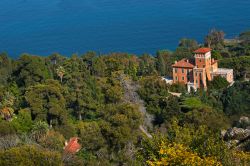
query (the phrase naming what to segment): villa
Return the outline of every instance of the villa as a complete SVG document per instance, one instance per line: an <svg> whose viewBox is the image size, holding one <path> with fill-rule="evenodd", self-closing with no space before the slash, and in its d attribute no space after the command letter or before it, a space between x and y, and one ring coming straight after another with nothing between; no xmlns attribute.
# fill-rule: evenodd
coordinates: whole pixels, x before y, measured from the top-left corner
<svg viewBox="0 0 250 166"><path fill-rule="evenodd" d="M172 65L173 69L173 83L183 83L187 85L188 89L189 92L192 87L195 90L199 89L197 88L202 88L206 89L207 87L207 81L211 81L214 77L219 76L220 76L226 79L229 83L233 83L233 69L219 68L218 67L218 62L212 58L211 57L211 49L209 48L200 48L195 51L194 52L194 59L183 59L177 62L177 61Z"/></svg>

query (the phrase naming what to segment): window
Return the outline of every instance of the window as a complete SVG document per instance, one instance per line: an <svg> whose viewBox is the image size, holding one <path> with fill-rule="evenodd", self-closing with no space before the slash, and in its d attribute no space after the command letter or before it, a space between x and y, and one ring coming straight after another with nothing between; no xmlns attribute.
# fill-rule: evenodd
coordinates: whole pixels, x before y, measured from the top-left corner
<svg viewBox="0 0 250 166"><path fill-rule="evenodd" d="M183 82L184 81L184 77L182 77Z"/></svg>
<svg viewBox="0 0 250 166"><path fill-rule="evenodd" d="M178 69L176 67L175 69L175 73L177 73Z"/></svg>
<svg viewBox="0 0 250 166"><path fill-rule="evenodd" d="M199 59L199 62L201 62L201 59Z"/></svg>
<svg viewBox="0 0 250 166"><path fill-rule="evenodd" d="M176 81L178 81L178 77L176 76L175 80L176 78Z"/></svg>
<svg viewBox="0 0 250 166"><path fill-rule="evenodd" d="M185 71L185 69L182 69L182 73L186 72Z"/></svg>
<svg viewBox="0 0 250 166"><path fill-rule="evenodd" d="M205 65L203 65L203 68L205 68Z"/></svg>
<svg viewBox="0 0 250 166"><path fill-rule="evenodd" d="M198 76L196 72L195 74L196 78Z"/></svg>
<svg viewBox="0 0 250 166"><path fill-rule="evenodd" d="M196 84L198 84L198 80L196 80Z"/></svg>

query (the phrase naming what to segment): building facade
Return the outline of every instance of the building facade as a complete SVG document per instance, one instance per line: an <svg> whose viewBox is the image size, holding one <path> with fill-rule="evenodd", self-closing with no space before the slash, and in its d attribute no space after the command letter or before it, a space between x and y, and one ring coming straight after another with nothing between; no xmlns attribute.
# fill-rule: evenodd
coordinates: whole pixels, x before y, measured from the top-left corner
<svg viewBox="0 0 250 166"><path fill-rule="evenodd" d="M182 83L187 84L188 88L189 91L191 87L196 90L198 88L207 88L207 81L211 81L214 77L219 76L223 77L230 83L234 82L233 77L233 69L218 68L218 62L212 58L211 57L211 49L209 48L200 48L195 51L194 52L194 59L183 59L177 62L177 61L172 65L173 69L173 82L176 83Z"/></svg>

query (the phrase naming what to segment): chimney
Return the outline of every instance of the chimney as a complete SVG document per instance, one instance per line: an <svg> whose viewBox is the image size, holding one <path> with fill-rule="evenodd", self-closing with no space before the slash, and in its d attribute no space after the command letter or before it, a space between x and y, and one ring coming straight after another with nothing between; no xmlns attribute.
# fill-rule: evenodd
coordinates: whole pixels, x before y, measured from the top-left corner
<svg viewBox="0 0 250 166"><path fill-rule="evenodd" d="M177 62L178 61L175 61L175 65Z"/></svg>
<svg viewBox="0 0 250 166"><path fill-rule="evenodd" d="M186 62L189 63L189 60L187 58Z"/></svg>
<svg viewBox="0 0 250 166"><path fill-rule="evenodd" d="M214 58L212 58L212 64L214 62Z"/></svg>

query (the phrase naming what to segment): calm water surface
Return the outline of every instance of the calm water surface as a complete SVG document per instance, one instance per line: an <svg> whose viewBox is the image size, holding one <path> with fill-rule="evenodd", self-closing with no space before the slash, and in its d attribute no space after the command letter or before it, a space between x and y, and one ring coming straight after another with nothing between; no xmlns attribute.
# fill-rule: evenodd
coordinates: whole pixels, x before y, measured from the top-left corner
<svg viewBox="0 0 250 166"><path fill-rule="evenodd" d="M223 29L226 33L228 38L235 37L240 32L250 29L250 0L0 0L0 51L7 51L13 58L24 52L33 54L46 55L56 52L66 55L74 53L84 53L85 51L92 50L102 53L114 52L115 51L141 54L145 52L153 54L160 49L174 49L177 45L180 38L184 37L193 38L201 42L205 34L212 28Z"/></svg>

